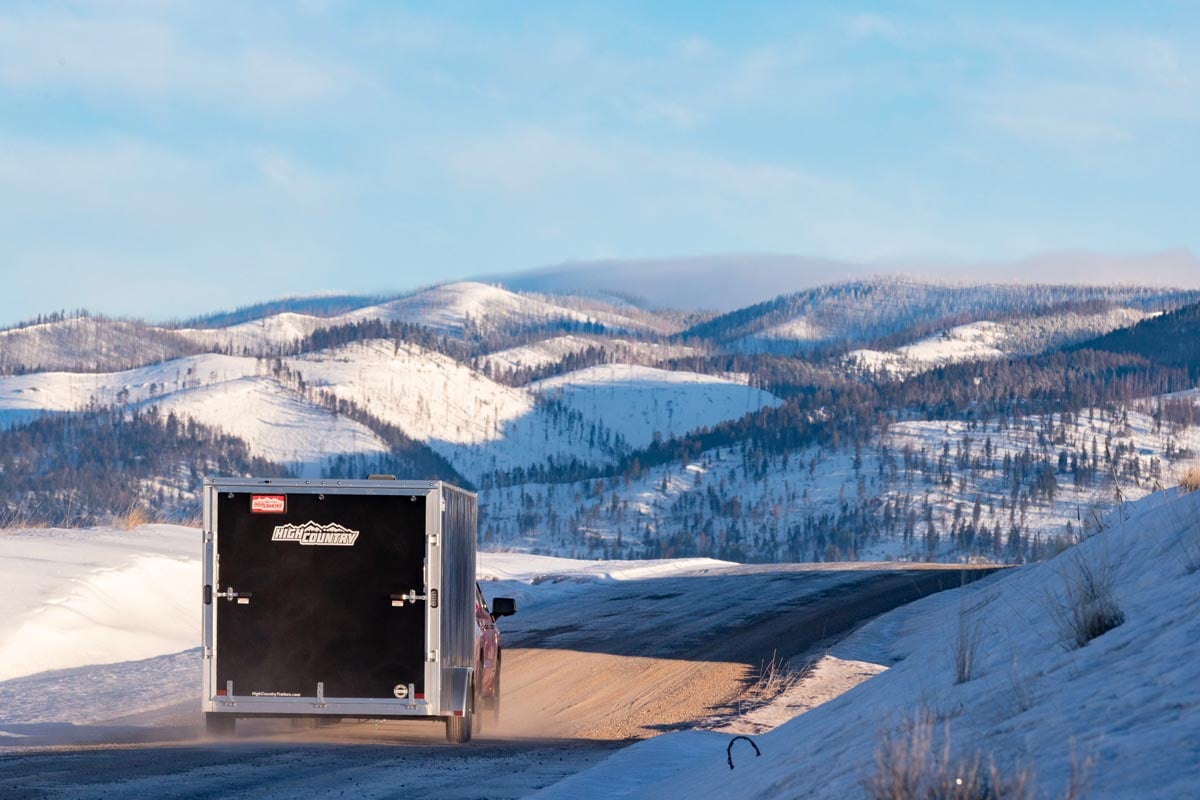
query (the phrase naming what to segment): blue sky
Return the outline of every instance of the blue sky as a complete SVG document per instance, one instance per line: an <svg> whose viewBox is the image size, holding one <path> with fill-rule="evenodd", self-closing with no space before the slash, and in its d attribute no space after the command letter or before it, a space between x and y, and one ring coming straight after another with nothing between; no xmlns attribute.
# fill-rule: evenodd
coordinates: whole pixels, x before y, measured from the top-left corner
<svg viewBox="0 0 1200 800"><path fill-rule="evenodd" d="M0 14L0 324L65 307L161 319L317 291L382 291L582 259L772 252L872 261L997 260L1064 248L1127 253L1183 247L1200 252L1200 6L1194 2L1128 3L484 3L159 3L113 0L87 3L5 2Z"/></svg>

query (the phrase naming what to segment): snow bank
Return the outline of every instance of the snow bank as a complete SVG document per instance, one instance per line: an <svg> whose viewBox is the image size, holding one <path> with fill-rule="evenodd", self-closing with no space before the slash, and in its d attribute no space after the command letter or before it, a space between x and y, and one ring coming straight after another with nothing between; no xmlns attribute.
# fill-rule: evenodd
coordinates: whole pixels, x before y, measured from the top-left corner
<svg viewBox="0 0 1200 800"><path fill-rule="evenodd" d="M588 581L621 580L636 580L679 576L685 574L696 574L715 567L731 566L731 562L705 558L668 559L637 561L617 560L593 561L514 553L480 553L478 557L477 574L481 580L507 580L536 583L548 580L582 579Z"/></svg>
<svg viewBox="0 0 1200 800"><path fill-rule="evenodd" d="M0 680L52 670L146 658L195 647L199 638L200 537L196 529L152 524L129 532L99 529L73 531L55 529L0 532Z"/></svg>
<svg viewBox="0 0 1200 800"><path fill-rule="evenodd" d="M950 735L951 752L968 757L978 751L993 755L1001 772L1033 771L1040 796L1060 796L1069 783L1072 763L1085 766L1089 796L1112 798L1174 798L1200 795L1200 624L1200 572L1188 572L1188 562L1200 558L1200 492L1183 494L1171 489L1115 511L1106 530L1053 560L1004 573L957 591L938 594L876 620L832 652L841 659L868 656L892 667L842 696L754 739L764 754L758 759L743 741L735 744L735 771L725 763L729 735L668 734L625 749L594 768L544 790L535 797L841 798L866 796L861 783L873 771L876 749L884 737L899 735L920 709L936 719L935 738ZM1062 646L1053 609L1064 600L1064 580L1080 561L1095 566L1110 565L1116 574L1113 596L1126 617L1124 623L1075 650ZM961 615L979 645L973 677L956 684L953 659Z"/></svg>

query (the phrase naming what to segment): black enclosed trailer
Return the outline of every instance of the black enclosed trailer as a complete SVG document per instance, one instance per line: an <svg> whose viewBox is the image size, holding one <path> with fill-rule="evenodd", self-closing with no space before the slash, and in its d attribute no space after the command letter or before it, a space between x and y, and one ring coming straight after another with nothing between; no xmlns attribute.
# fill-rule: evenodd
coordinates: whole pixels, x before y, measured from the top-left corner
<svg viewBox="0 0 1200 800"><path fill-rule="evenodd" d="M203 708L210 733L232 732L237 717L337 718L444 718L449 739L462 742L470 737L476 643L476 495L440 481L219 479L206 480L204 506Z"/></svg>

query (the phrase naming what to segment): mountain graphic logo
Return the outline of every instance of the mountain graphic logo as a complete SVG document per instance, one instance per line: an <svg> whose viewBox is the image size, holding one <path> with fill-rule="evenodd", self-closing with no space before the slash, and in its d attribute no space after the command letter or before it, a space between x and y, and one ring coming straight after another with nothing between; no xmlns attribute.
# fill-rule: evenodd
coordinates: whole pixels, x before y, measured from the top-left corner
<svg viewBox="0 0 1200 800"><path fill-rule="evenodd" d="M311 546L353 546L361 532L348 529L335 523L323 525L310 521L300 525L290 524L275 526L271 541L297 542L302 545Z"/></svg>

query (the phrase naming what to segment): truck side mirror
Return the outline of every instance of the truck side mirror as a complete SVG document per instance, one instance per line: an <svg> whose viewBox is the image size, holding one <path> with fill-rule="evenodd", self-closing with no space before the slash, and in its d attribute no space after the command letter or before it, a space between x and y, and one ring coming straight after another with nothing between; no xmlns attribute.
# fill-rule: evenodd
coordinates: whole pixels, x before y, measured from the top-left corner
<svg viewBox="0 0 1200 800"><path fill-rule="evenodd" d="M506 597L497 597L492 599L491 612L492 619L496 619L503 616L514 615L516 612L515 599Z"/></svg>

